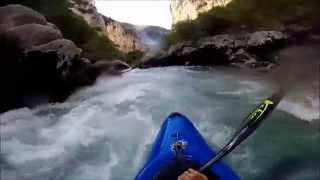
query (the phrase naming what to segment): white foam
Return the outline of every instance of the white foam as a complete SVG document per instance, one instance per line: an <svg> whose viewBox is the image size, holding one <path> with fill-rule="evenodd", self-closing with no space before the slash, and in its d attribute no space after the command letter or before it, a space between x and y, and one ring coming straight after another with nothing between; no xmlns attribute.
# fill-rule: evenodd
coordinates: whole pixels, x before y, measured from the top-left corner
<svg viewBox="0 0 320 180"><path fill-rule="evenodd" d="M197 72L196 76L187 78L185 73L181 73L181 69L173 68L161 73L162 69L154 69L146 71L135 70L126 75L115 78L100 78L95 85L81 90L72 95L66 102L62 103L42 105L32 109L24 108L11 111L0 115L1 129L1 152L10 165L14 167L14 172L5 172L14 179L19 179L27 175L29 179L37 176L33 174L56 173L56 167L63 173L71 173L66 179L78 179L111 180L120 179L127 180L132 179L144 162L149 146L153 141L163 119L172 111L178 111L189 116L211 144L223 146L234 132L234 125L241 122L231 122L226 123L219 120L230 113L223 100L215 101L214 97L217 91L237 96L232 102L237 102L237 97L247 96L248 100L256 103L257 97L250 97L246 95L253 93L259 95L258 99L262 98L261 88L255 83L248 81L239 82L228 78L236 88L224 84L224 77L216 76L210 80L209 72L205 72L206 79L202 81L201 74ZM297 106L295 102L286 99L279 107L291 113L303 112L305 118L312 118L316 116L315 109L308 111L309 105ZM254 159L251 149L246 149L237 153L232 161L240 162L245 158ZM67 168L71 166L72 172L65 172L58 168ZM311 108L319 106L318 102L311 101ZM252 169L251 164L246 164L245 168ZM102 151L95 154L95 148ZM89 154L82 154L82 150ZM89 159L82 160L83 156ZM223 91L224 87L229 91Z"/></svg>
<svg viewBox="0 0 320 180"><path fill-rule="evenodd" d="M100 180L106 180L111 179L112 175L112 167L113 169L115 165L119 163L119 158L117 154L113 151L115 150L111 150L108 155L110 158L110 160L104 164L100 165L101 164L96 165L92 165L86 164L79 167L79 170L80 174L77 174L76 177L72 177L72 179L80 179L86 180L89 176L91 179ZM112 146L110 145L109 145L110 147Z"/></svg>
<svg viewBox="0 0 320 180"><path fill-rule="evenodd" d="M313 97L309 96L304 98L304 101L297 101L293 99L285 98L287 99L282 100L278 107L282 110L287 112L303 120L309 121L318 120L320 119L320 111L319 100L318 98L320 97Z"/></svg>

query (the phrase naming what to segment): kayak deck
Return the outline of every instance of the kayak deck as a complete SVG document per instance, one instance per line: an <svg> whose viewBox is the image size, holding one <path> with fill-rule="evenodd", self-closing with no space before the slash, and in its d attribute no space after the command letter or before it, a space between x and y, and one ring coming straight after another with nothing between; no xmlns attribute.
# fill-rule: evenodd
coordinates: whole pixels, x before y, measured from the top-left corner
<svg viewBox="0 0 320 180"><path fill-rule="evenodd" d="M184 116L178 113L173 113L166 119L162 126L150 153L149 157L144 166L137 176L136 175L136 180L152 180L159 171L165 167L171 162L178 158L174 150L174 146L179 142L183 147L183 155L185 159L198 165L202 165L212 158L216 153L212 149L205 141L204 139L191 122ZM224 163L221 161L211 167L209 170L221 180L236 180L240 179L234 171Z"/></svg>

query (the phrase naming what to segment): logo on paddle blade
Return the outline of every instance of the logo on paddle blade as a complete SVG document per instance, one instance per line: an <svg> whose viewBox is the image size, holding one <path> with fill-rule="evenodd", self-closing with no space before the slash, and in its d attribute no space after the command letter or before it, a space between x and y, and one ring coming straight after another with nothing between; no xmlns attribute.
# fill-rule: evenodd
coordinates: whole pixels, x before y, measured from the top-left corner
<svg viewBox="0 0 320 180"><path fill-rule="evenodd" d="M266 112L269 107L272 107L269 105L273 105L275 103L270 100L266 100L261 104L260 104L258 108L252 113L249 116L250 123L251 122L253 123L259 120L262 115Z"/></svg>

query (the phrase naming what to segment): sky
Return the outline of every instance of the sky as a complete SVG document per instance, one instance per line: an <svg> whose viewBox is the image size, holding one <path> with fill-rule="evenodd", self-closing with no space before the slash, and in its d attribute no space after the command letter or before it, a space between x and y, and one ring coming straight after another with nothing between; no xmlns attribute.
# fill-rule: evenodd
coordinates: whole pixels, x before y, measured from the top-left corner
<svg viewBox="0 0 320 180"><path fill-rule="evenodd" d="M96 0L96 6L99 12L104 15L112 18L118 21L120 21L138 25L152 25L159 26L163 27L167 29L171 29L172 20L171 16L170 7L170 0Z"/></svg>

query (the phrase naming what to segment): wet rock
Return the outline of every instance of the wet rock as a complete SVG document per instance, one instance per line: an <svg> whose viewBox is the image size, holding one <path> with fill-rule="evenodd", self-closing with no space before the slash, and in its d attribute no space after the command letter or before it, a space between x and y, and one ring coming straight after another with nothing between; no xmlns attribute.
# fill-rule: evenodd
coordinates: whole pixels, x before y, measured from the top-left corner
<svg viewBox="0 0 320 180"><path fill-rule="evenodd" d="M179 65L208 65L212 66L219 65L228 65L241 64L244 66L253 67L268 66L268 63L273 63L273 60L270 60L269 55L274 51L282 47L286 42L288 36L281 32L273 31L259 31L241 35L225 34L217 35L210 37L204 38L196 42L184 42L176 44L170 47L168 51L164 52L159 55L151 57L143 62L140 67L166 66Z"/></svg>
<svg viewBox="0 0 320 180"><path fill-rule="evenodd" d="M97 62L93 64L92 69L97 72L95 73L102 74L100 73L109 74L119 74L131 70L131 66L126 63L120 60L115 60L113 61L109 61L111 62L105 61L97 61Z"/></svg>

